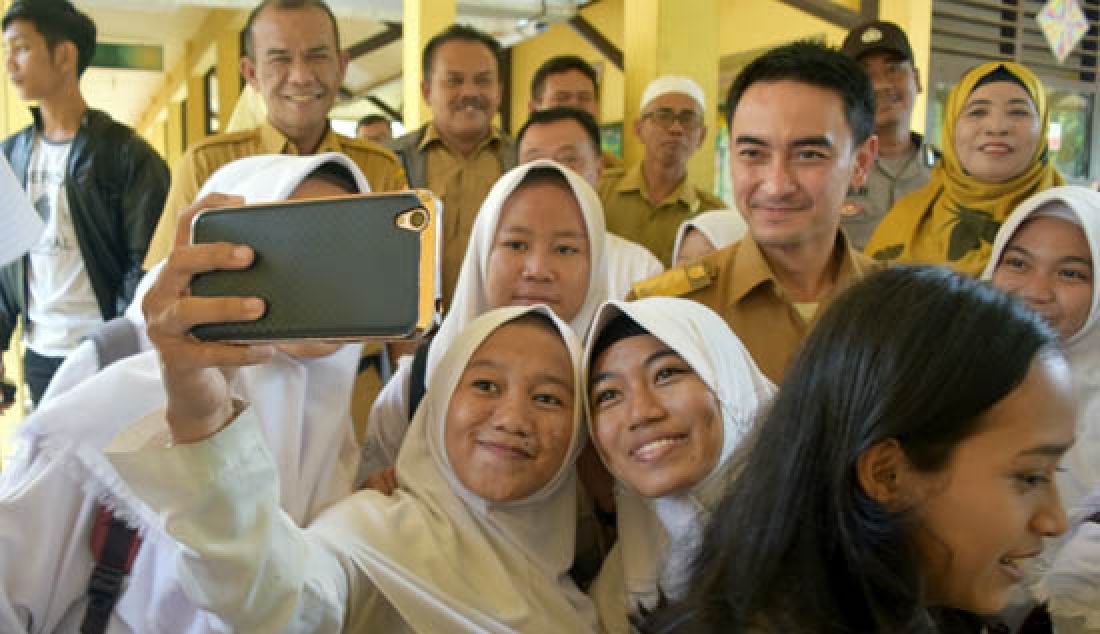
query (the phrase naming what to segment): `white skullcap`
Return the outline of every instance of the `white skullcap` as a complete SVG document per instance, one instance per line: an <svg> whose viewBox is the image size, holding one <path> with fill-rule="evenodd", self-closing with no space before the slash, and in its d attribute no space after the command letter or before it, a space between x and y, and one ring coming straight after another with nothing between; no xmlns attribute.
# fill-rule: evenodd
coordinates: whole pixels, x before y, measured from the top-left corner
<svg viewBox="0 0 1100 634"><path fill-rule="evenodd" d="M686 94L697 102L701 110L705 110L705 99L703 89L693 80L685 76L663 76L653 79L647 86L640 101L640 110L644 110L653 99L669 93L679 93Z"/></svg>

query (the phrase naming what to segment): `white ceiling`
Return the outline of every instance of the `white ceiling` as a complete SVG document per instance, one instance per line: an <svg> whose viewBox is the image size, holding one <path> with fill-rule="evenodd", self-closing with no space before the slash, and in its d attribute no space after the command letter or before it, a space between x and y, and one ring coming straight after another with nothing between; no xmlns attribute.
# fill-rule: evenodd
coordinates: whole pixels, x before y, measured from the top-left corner
<svg viewBox="0 0 1100 634"><path fill-rule="evenodd" d="M185 52L186 42L195 35L209 11L216 8L246 9L255 5L257 0L74 0L74 4L96 21L100 42L158 45L163 47L164 69L171 69ZM458 0L459 18L492 33L508 45L530 35L524 16L558 21L572 15L578 6L587 4L589 0ZM401 102L400 80L402 60L401 44L399 40L351 62L343 87L358 98L338 105L333 116L351 119L379 111L363 98L370 93L400 111ZM82 80L82 90L90 105L110 113L118 120L133 125L163 83L164 72L89 68ZM385 30L382 20L401 21L401 0L327 0L338 16L343 47L349 47Z"/></svg>

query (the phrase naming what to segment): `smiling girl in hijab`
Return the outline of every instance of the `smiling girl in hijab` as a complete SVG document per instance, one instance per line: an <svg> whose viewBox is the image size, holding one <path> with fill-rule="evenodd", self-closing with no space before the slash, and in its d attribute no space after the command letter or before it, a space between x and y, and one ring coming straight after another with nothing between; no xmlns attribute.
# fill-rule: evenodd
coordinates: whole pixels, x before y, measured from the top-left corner
<svg viewBox="0 0 1100 634"><path fill-rule="evenodd" d="M1100 511L1100 329L1100 300L1094 266L1100 259L1100 193L1077 185L1051 188L1026 200L1007 218L994 243L991 261L982 275L997 287L1020 297L1047 320L1057 331L1070 364L1079 410L1076 439L1057 476L1059 492L1070 516L1071 532L1065 539L1047 544L1040 562L1038 596L1047 603L1055 619L1082 618L1078 624L1064 623L1058 632L1082 632L1086 616L1093 632L1100 631L1100 610L1093 608L1100 603L1100 524L1086 519Z"/></svg>
<svg viewBox="0 0 1100 634"><path fill-rule="evenodd" d="M660 597L676 599L684 596L690 563L699 544L702 529L728 484L730 456L751 426L758 409L774 395L774 386L757 368L746 349L719 316L696 302L675 298L653 298L630 302L609 301L599 312L586 347L589 418L596 447L617 481L615 491L618 514L618 539L591 590L604 629L610 633L629 633L628 615L654 609Z"/></svg>
<svg viewBox="0 0 1100 634"><path fill-rule="evenodd" d="M0 585L0 632L76 632L88 607L90 574L95 564L90 541L99 504L113 498L118 476L102 456L105 447L119 448L162 444L167 428L148 417L166 406L159 358L147 338L141 303L159 268L145 277L127 314L143 352L118 361L98 373L99 363L94 346L87 341L65 360L40 408L19 428L16 456L6 464L0 483ZM358 458L348 403L362 346L349 344L329 355L312 358L280 353L265 364L239 369L235 381L236 392L254 403L262 423L262 446L275 463L282 485L273 499L295 523L306 524L351 491ZM116 606L108 610L106 632L113 634L164 632L196 634L225 630L224 625L185 597L174 565L181 552L174 543L152 537L160 528L128 512L125 504L114 513L140 528L145 537ZM211 176L198 198L213 192L241 195L247 204L283 200L328 185L328 195L371 191L359 168L345 156L331 153L308 157L258 156L230 163Z"/></svg>
<svg viewBox="0 0 1100 634"><path fill-rule="evenodd" d="M948 95L944 114L943 157L934 168L928 185L900 199L884 218L864 251L879 260L947 265L961 273L978 276L989 260L993 240L1002 222L1021 201L1038 192L1065 182L1051 161L1047 140L1050 116L1046 94L1040 79L1024 66L1011 62L990 62L970 69Z"/></svg>
<svg viewBox="0 0 1100 634"><path fill-rule="evenodd" d="M423 376L430 376L439 360L467 324L486 311L508 305L545 303L580 336L586 331L598 306L608 298L604 217L598 196L583 178L555 162L543 159L520 165L507 173L493 186L476 219L449 310L439 330L429 344ZM409 397L413 375L413 357L404 357L372 408L364 442L361 474L372 475L394 465L414 409ZM559 183L567 187L574 201L573 208L556 206L546 195L558 193Z"/></svg>
<svg viewBox="0 0 1100 634"><path fill-rule="evenodd" d="M399 488L391 497L368 489L338 502L306 529L300 529L275 504L281 480L258 434L256 412L250 407L215 435L204 440L163 449L109 455L120 476L111 492L148 528L149 538L179 543L178 572L190 599L221 617L234 632L594 632L596 627L595 610L566 574L573 559L576 512L576 478L574 462L584 442L577 341L570 328L544 306L500 308L473 320L439 359L398 460Z"/></svg>

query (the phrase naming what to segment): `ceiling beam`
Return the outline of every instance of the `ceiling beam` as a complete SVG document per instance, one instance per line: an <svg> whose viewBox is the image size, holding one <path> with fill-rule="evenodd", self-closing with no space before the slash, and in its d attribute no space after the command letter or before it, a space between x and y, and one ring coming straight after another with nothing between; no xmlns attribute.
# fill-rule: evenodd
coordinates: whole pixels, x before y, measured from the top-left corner
<svg viewBox="0 0 1100 634"><path fill-rule="evenodd" d="M598 28L579 13L568 20L569 26L583 39L599 52L621 71L624 69L624 57L622 51L603 35Z"/></svg>
<svg viewBox="0 0 1100 634"><path fill-rule="evenodd" d="M866 21L877 19L879 14L879 0L861 0L858 12L842 6L831 0L778 0L782 3L823 20L843 29L848 30Z"/></svg>
<svg viewBox="0 0 1100 634"><path fill-rule="evenodd" d="M354 44L346 49L350 59L354 60L375 51L401 39L403 31L401 23L384 22L385 30Z"/></svg>
<svg viewBox="0 0 1100 634"><path fill-rule="evenodd" d="M402 114L378 97L369 94L365 99L372 104L388 116L393 121L403 122Z"/></svg>

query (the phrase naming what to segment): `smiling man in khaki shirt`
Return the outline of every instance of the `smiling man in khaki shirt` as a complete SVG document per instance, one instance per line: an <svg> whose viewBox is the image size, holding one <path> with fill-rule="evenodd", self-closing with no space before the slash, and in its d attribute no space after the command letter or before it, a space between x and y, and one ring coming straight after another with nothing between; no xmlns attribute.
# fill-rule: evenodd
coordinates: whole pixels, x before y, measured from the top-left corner
<svg viewBox="0 0 1100 634"><path fill-rule="evenodd" d="M663 76L649 83L641 100L641 116L634 123L634 130L646 149L645 156L640 163L624 171L609 173L600 184L599 193L604 206L608 230L647 248L667 266L671 265L671 256L676 233L681 223L703 211L725 208L725 204L710 193L693 185L687 171L687 163L699 148L706 133L703 115L705 111L703 91L693 80L685 77Z"/></svg>
<svg viewBox="0 0 1100 634"><path fill-rule="evenodd" d="M802 41L775 48L747 66L732 84L727 102L730 109L731 169L737 205L749 226L749 234L738 243L634 286L635 296L680 295L701 302L720 314L744 343L763 373L778 383L822 309L842 289L880 266L851 248L838 225L848 186L862 186L874 159L877 140L870 135L874 119L873 95L869 79L856 63L835 50L818 43Z"/></svg>
<svg viewBox="0 0 1100 634"><path fill-rule="evenodd" d="M252 11L244 31L244 55L241 59L242 75L263 98L267 111L267 121L258 128L209 138L190 148L175 168L167 200L145 261L145 269L150 268L166 257L174 244L178 213L189 206L210 175L222 166L234 160L260 154L314 154L331 151L345 153L361 168L374 191L399 190L405 188L405 177L393 153L379 145L341 136L331 129L327 117L343 79L349 58L340 49L336 22L329 8L320 0L305 2L301 7L283 8L271 0L265 0Z"/></svg>
<svg viewBox="0 0 1100 634"><path fill-rule="evenodd" d="M445 307L449 305L475 218L490 189L503 173L515 166L515 151L512 141L491 124L501 101L499 69L500 44L489 35L468 26L454 25L432 38L425 47L422 59L423 71L422 95L432 109L433 121L402 136L390 145L400 157L411 186L431 189L444 204L442 285Z"/></svg>

